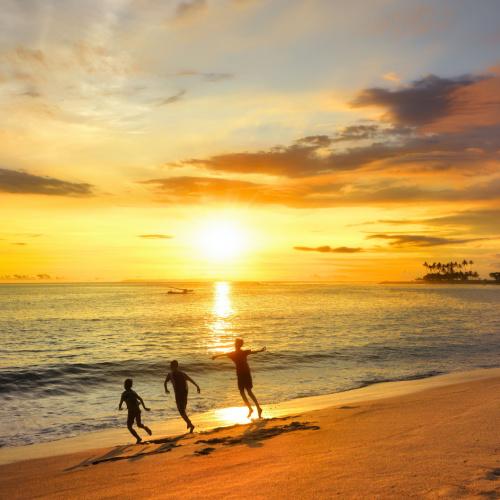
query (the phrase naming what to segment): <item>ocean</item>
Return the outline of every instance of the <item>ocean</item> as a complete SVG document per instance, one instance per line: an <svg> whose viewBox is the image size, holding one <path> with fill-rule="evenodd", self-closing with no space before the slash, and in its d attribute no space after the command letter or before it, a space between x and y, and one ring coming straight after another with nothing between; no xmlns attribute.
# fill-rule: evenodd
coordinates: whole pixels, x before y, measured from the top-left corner
<svg viewBox="0 0 500 500"><path fill-rule="evenodd" d="M313 283L240 283L219 282L190 284L196 293L183 295L166 294L170 287L160 284L0 284L0 446L15 446L58 439L92 431L123 426L126 414L117 410L124 378L134 378L134 388L153 410L146 416L149 422L178 418L173 398L164 395L163 384L170 360L177 359L182 367L202 388L200 396L191 388L188 413L241 404L233 363L227 359L211 360L211 355L232 348L235 336L244 338L246 348L256 349L266 346L268 351L249 357L254 379L254 391L263 405L295 398L343 391L382 381L405 380L476 368L500 366L500 286L461 285L356 285Z"/></svg>

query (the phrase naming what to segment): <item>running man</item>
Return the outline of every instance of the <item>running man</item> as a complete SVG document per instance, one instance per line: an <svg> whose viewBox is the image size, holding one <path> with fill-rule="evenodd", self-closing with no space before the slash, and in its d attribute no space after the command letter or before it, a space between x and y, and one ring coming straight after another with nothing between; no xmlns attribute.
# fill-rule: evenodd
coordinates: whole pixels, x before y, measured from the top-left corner
<svg viewBox="0 0 500 500"><path fill-rule="evenodd" d="M195 427L187 415L186 411L188 396L188 388L187 381L191 382L197 389L199 394L201 390L197 383L186 374L178 369L179 364L177 360L173 360L170 364L171 371L167 375L164 383L165 393L169 395L168 385L169 380L172 384L174 389L176 404L180 415L185 421L190 432L192 433Z"/></svg>
<svg viewBox="0 0 500 500"><path fill-rule="evenodd" d="M153 432L142 423L140 405L142 405L146 411L150 411L150 409L146 407L143 400L136 392L132 390L133 380L129 378L124 381L124 387L125 391L122 393L119 405L119 410L122 410L123 403L125 403L128 410L127 427L130 432L136 439L138 444L143 440L133 428L134 421L136 422L138 427L144 429L150 436Z"/></svg>
<svg viewBox="0 0 500 500"><path fill-rule="evenodd" d="M258 417L261 418L262 410L256 397L252 391L253 385L251 371L247 359L250 354L254 354L266 351L266 346L259 350L243 350L242 347L244 343L243 339L237 338L235 341L235 351L213 355L212 358L214 360L221 357L227 356L235 363L239 390L242 398L249 410L247 417L249 419L253 411L252 407L244 391L248 394L255 404L258 412Z"/></svg>

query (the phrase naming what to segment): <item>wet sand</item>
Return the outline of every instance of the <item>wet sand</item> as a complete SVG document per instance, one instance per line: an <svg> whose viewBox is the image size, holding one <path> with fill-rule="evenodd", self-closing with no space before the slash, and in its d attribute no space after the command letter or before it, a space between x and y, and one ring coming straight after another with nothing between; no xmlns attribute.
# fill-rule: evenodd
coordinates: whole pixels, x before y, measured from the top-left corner
<svg viewBox="0 0 500 500"><path fill-rule="evenodd" d="M149 443L138 445L126 444L129 437L121 430L121 445L111 447L104 441L87 436L86 446L94 445L92 450L79 448L74 439L38 446L51 455L0 466L0 490L3 498L112 498L117 497L170 498L331 498L335 496L353 498L500 498L500 369L490 369L413 381L382 384L344 393L293 401L264 410L272 418L195 433L163 436L158 432ZM225 423L240 419L240 409L219 410ZM24 458L1 449L0 456L4 462ZM28 453L24 446L24 457L36 456Z"/></svg>

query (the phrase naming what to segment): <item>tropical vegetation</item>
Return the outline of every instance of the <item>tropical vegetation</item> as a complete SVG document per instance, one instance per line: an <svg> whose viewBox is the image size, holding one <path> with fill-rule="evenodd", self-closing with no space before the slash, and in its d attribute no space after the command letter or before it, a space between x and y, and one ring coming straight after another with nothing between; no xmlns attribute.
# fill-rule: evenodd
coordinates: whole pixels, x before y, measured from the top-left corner
<svg viewBox="0 0 500 500"><path fill-rule="evenodd" d="M474 263L473 261L464 259L463 261L459 262L454 261L446 263L436 262L430 263L424 262L423 266L428 270L427 274L422 279L426 281L468 281L472 279L479 279L479 274L475 271L473 271L471 267Z"/></svg>

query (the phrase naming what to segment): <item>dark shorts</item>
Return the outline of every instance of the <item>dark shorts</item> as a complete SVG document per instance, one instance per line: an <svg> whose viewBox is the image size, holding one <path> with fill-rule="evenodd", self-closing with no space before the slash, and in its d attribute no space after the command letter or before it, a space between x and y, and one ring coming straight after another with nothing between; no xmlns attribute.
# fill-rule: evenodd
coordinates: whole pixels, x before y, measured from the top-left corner
<svg viewBox="0 0 500 500"><path fill-rule="evenodd" d="M141 418L141 411L137 409L138 410L129 410L128 413L127 422L127 426L130 427L134 424L134 421L136 421L137 425L140 426L142 425Z"/></svg>
<svg viewBox="0 0 500 500"><path fill-rule="evenodd" d="M175 398L177 407L180 412L184 412L187 406L188 394L187 392L178 392L180 393L175 393Z"/></svg>
<svg viewBox="0 0 500 500"><path fill-rule="evenodd" d="M241 391L244 389L252 389L253 385L252 377L250 372L246 372L242 373L238 373L237 376L238 389Z"/></svg>

